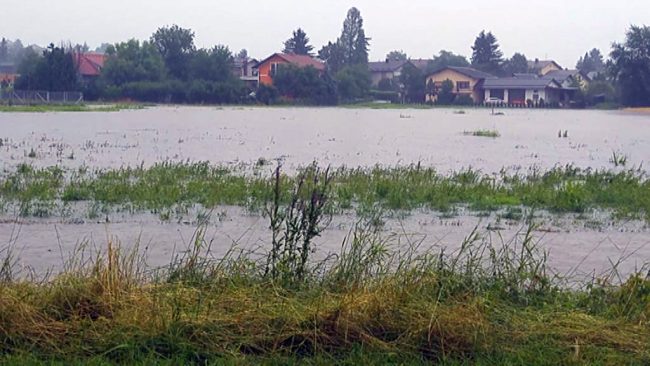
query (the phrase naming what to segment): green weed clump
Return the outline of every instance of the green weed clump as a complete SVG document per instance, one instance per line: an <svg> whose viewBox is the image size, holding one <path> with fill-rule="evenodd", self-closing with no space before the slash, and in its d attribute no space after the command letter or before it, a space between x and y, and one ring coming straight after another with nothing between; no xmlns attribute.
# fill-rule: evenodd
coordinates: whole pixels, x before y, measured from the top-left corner
<svg viewBox="0 0 650 366"><path fill-rule="evenodd" d="M501 136L499 132L496 130L476 130L474 131L465 131L464 130L463 135L469 136L484 137L497 138Z"/></svg>
<svg viewBox="0 0 650 366"><path fill-rule="evenodd" d="M502 173L490 175L472 169L468 169L444 175L431 168L414 165L405 167L341 168L328 172L332 193L326 210L331 213L354 208L362 215L378 207L390 210L411 210L423 208L448 212L460 205L467 205L475 211L488 211L522 206L559 212L580 213L593 209L612 210L617 217L650 218L650 183L644 172L632 169L619 172L583 170L571 166L559 167L543 172L532 170L525 173ZM208 209L221 205L237 205L260 211L273 199L275 192L271 176L260 172L264 167L257 167L253 174L239 172L235 169L215 166L205 163L175 163L167 162L148 167L130 167L112 170L62 172L59 168L38 169L23 164L14 172L7 173L0 177L0 196L3 201L30 205L40 201L72 202L87 201L105 206L128 205L136 210L151 210L156 212L199 204ZM300 178L296 175L281 174L278 188L280 201L286 202L290 199L292 188Z"/></svg>

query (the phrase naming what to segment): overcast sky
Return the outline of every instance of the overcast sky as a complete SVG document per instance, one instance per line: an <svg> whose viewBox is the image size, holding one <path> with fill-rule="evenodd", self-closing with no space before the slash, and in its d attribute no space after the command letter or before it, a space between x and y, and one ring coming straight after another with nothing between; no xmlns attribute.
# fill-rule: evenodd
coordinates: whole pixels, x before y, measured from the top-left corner
<svg viewBox="0 0 650 366"><path fill-rule="evenodd" d="M216 44L225 44L235 51L245 47L253 57L265 57L280 50L283 43L297 27L303 27L316 50L339 35L347 10L355 5L364 17L366 35L371 38L370 60L381 60L392 49L403 49L411 58L429 58L443 48L470 57L473 40L482 29L493 31L506 57L521 51L530 59L552 58L565 67L573 67L578 57L595 46L608 55L612 41L622 41L628 25L650 23L650 0L547 0L543 1L501 0L464 1L452 0L416 0L396 1L374 0L228 0L120 0L89 2L85 0L0 0L3 14L0 20L0 35L12 39L20 38L24 44L46 45L51 42L70 41L74 43L87 43L93 49L103 42L114 43L132 38L147 39L159 26L175 24L195 30L197 47L210 47Z"/></svg>

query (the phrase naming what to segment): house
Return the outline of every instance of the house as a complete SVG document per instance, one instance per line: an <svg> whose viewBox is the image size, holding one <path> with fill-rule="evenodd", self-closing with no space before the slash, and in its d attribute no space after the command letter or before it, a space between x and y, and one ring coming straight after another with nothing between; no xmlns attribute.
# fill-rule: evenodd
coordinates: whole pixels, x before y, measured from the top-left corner
<svg viewBox="0 0 650 366"><path fill-rule="evenodd" d="M77 53L73 54L75 65L81 78L82 82L88 83L96 79L101 75L101 71L108 57L104 53L89 52L85 53Z"/></svg>
<svg viewBox="0 0 650 366"><path fill-rule="evenodd" d="M448 66L432 73L426 76L426 85L433 83L436 90L440 90L444 81L449 80L453 82L454 86L454 93L457 96L466 95L472 98L473 102L480 102L484 100L482 85L486 80L496 78L492 75L469 67L460 67ZM426 95L427 102L435 102L436 96Z"/></svg>
<svg viewBox="0 0 650 366"><path fill-rule="evenodd" d="M246 58L235 57L232 64L232 72L234 76L238 78L244 82L246 86L253 89L257 88L259 80L258 73L257 65L259 62L255 59L246 57Z"/></svg>
<svg viewBox="0 0 650 366"><path fill-rule="evenodd" d="M564 88L575 88L576 86L582 89L585 89L591 81L591 78L587 75L583 73L578 70L554 70L544 75L543 78L554 79L560 83Z"/></svg>
<svg viewBox="0 0 650 366"><path fill-rule="evenodd" d="M559 64L554 61L550 60L542 60L536 59L533 61L528 61L528 68L530 72L538 75L543 76L547 74L552 71L564 70Z"/></svg>
<svg viewBox="0 0 650 366"><path fill-rule="evenodd" d="M541 102L546 103L559 103L564 99L565 91L560 83L552 78L521 76L516 77L495 78L485 79L482 85L486 102L492 102L495 100L499 100L506 104L521 105L537 104Z"/></svg>
<svg viewBox="0 0 650 366"><path fill-rule="evenodd" d="M0 88L4 89L4 88L12 86L15 82L18 77L16 66L13 64L8 63L0 64Z"/></svg>
<svg viewBox="0 0 650 366"><path fill-rule="evenodd" d="M382 80L390 80L394 79L398 80L401 74L402 68L409 62L406 60L387 60L386 61L374 62L369 62L368 66L371 76L371 85L376 88Z"/></svg>
<svg viewBox="0 0 650 366"><path fill-rule="evenodd" d="M302 55L283 53L276 53L261 61L257 64L259 84L269 86L274 84L272 78L279 65L294 65L300 67L312 67L321 72L325 72L325 64L321 61L307 55Z"/></svg>

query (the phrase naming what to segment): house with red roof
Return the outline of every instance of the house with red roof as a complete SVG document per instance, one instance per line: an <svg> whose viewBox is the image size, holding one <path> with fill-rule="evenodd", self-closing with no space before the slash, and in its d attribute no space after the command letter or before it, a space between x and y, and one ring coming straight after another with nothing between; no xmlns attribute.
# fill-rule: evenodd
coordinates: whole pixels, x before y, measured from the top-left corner
<svg viewBox="0 0 650 366"><path fill-rule="evenodd" d="M325 72L325 63L307 55L301 55L285 53L276 53L259 62L257 66L259 80L259 84L269 86L273 85L273 76L280 65L294 65L300 67L313 67L320 72Z"/></svg>
<svg viewBox="0 0 650 366"><path fill-rule="evenodd" d="M107 58L106 54L91 52L86 53L77 53L73 55L76 66L79 74L83 82L88 82L93 80L97 78L101 75L101 71Z"/></svg>

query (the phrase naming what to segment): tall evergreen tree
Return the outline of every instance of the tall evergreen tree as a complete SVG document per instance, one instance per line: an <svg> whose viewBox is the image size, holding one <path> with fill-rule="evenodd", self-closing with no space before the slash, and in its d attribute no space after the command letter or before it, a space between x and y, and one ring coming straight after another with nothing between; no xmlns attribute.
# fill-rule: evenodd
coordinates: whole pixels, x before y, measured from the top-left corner
<svg viewBox="0 0 650 366"><path fill-rule="evenodd" d="M368 56L369 38L365 37L365 32L363 28L363 19L359 11L355 6L348 11L346 19L345 19L339 43L343 50L344 59L347 64L362 64L368 62Z"/></svg>
<svg viewBox="0 0 650 366"><path fill-rule="evenodd" d="M519 53L515 53L512 57L504 62L503 66L503 70L506 75L509 76L516 73L528 73L528 63L527 59L524 54Z"/></svg>
<svg viewBox="0 0 650 366"><path fill-rule="evenodd" d="M0 62L4 62L8 61L9 52L8 47L8 41L3 37L1 41L0 42Z"/></svg>
<svg viewBox="0 0 650 366"><path fill-rule="evenodd" d="M283 53L292 53L300 55L312 55L313 46L309 45L310 40L302 29L298 27L298 29L294 31L291 38L284 42L284 46Z"/></svg>
<svg viewBox="0 0 650 366"><path fill-rule="evenodd" d="M503 60L503 54L500 50L495 36L490 32L486 33L482 31L475 40L474 44L472 47L473 52L471 62L472 60L472 66L480 70L490 73L494 73L496 74L501 73Z"/></svg>

